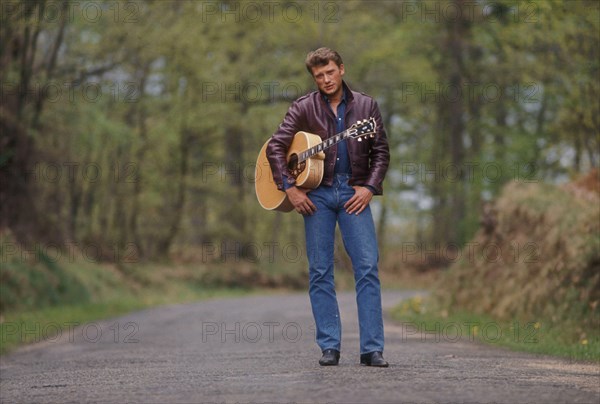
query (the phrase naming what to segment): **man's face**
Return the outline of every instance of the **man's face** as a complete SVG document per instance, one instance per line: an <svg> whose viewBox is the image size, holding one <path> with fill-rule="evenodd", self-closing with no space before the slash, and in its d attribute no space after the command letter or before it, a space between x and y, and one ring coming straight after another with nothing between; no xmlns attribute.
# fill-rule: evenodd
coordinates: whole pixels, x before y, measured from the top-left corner
<svg viewBox="0 0 600 404"><path fill-rule="evenodd" d="M320 91L330 97L333 96L341 96L342 91L342 78L344 74L344 65L342 64L338 67L331 59L327 65L312 67L313 78Z"/></svg>

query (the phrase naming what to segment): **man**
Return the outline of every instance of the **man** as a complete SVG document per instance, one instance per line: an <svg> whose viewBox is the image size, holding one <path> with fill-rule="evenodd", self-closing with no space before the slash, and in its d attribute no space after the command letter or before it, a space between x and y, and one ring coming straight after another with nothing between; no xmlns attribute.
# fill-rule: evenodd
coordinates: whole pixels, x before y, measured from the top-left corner
<svg viewBox="0 0 600 404"><path fill-rule="evenodd" d="M334 244L336 223L339 224L345 248L351 259L354 272L360 331L360 363L369 366L387 367L388 363L383 359L384 337L380 285L378 274L378 249L374 225L369 204L373 195L382 193L382 185L389 163L389 148L377 103L369 96L352 91L343 80L345 69L340 54L328 48L320 48L307 55L306 66L319 89L296 100L289 109L282 123L269 142L267 153L277 187L285 192L296 211L304 216L307 253L309 264L309 294L316 327L316 340L322 351L320 366L338 365L341 348L341 325L334 284ZM311 191L294 186L295 179L287 170L286 154L296 132L304 131L318 135L325 139L343 131L355 121L374 117L378 128L375 137L362 140L349 138L326 150L323 179L319 187Z"/></svg>

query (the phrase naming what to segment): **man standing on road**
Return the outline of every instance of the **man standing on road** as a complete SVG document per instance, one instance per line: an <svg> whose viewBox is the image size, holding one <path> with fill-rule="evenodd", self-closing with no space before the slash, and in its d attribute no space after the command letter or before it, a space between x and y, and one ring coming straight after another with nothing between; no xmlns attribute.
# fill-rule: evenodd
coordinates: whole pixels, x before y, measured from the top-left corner
<svg viewBox="0 0 600 404"><path fill-rule="evenodd" d="M380 284L378 273L378 248L374 224L369 204L373 195L382 194L382 185L389 163L389 147L377 103L367 95L352 91L343 80L345 70L340 54L328 48L320 48L307 55L306 66L319 89L296 100L289 109L282 123L269 142L267 154L278 189L284 190L297 212L303 215L309 268L309 294L316 327L316 340L323 354L319 362L322 366L338 365L341 347L341 324L334 284L334 244L336 223L339 224L345 248L351 259L354 272L360 331L360 363L369 366L387 367L388 363L383 359L384 339ZM349 138L326 150L323 179L319 187L311 191L294 186L295 178L288 172L286 154L296 132L304 131L318 135L324 140L345 130L350 123L374 117L378 128L375 137L361 140Z"/></svg>

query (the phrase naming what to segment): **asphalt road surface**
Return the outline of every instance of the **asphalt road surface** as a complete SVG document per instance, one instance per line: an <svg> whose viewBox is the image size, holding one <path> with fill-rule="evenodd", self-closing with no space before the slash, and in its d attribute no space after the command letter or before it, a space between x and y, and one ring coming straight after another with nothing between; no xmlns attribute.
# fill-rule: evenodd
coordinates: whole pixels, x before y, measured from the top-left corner
<svg viewBox="0 0 600 404"><path fill-rule="evenodd" d="M289 403L293 402L362 403L390 402L397 403L600 403L600 366L512 352L473 342L468 335L457 336L455 330L443 329L424 335L417 324L398 324L385 319L386 349L384 355L391 365L386 369L359 366L358 327L353 293L341 293L339 297L343 328L342 356L339 367L319 367L320 352L314 341L314 327L307 294L286 294L223 299L150 309L114 319L85 325L56 324L43 328L20 330L16 327L13 332L38 333L42 341L0 358L0 402L43 402L238 403ZM389 308L415 293L409 292L384 292L384 307ZM53 329L60 332L60 337L49 337Z"/></svg>

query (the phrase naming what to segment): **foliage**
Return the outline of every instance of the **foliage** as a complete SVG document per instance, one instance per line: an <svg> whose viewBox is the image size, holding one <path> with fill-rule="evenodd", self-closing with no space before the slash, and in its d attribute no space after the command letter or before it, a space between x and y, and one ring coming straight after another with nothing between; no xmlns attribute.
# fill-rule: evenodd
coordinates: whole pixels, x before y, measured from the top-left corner
<svg viewBox="0 0 600 404"><path fill-rule="evenodd" d="M392 165L385 185L386 196L374 202L381 244L392 249L405 240L429 246L464 245L478 228L478 212L483 201L493 198L508 180L524 178L557 181L574 172L582 172L598 164L599 34L598 4L593 1L554 2L376 1L291 2L97 1L22 0L3 7L0 70L4 99L0 110L1 148L0 155L2 227L9 229L25 247L37 242L98 248L98 260L112 261L115 250L125 251L136 260L178 259L183 250L204 258L207 249L217 251L206 264L226 258L247 259L259 248L258 268L270 264L270 246L303 245L300 217L261 211L253 194L253 166L258 150L280 122L291 100L314 88L302 62L307 51L325 45L338 49L345 59L348 84L375 97L381 106L392 151ZM281 258L273 266L283 268L290 263Z"/></svg>
<svg viewBox="0 0 600 404"><path fill-rule="evenodd" d="M562 187L539 183L510 183L505 187L501 196L483 220L486 224L463 251L461 259L452 266L434 288L432 304L447 315L464 311L481 315L488 315L500 321L536 322L544 325L547 330L562 331L564 337L571 343L587 341L590 333L597 336L597 331L600 327L600 212L598 208L600 201L600 180L596 171L579 181Z"/></svg>

